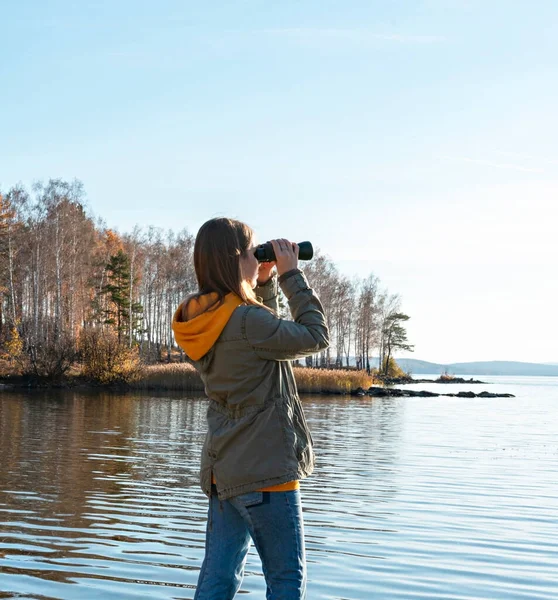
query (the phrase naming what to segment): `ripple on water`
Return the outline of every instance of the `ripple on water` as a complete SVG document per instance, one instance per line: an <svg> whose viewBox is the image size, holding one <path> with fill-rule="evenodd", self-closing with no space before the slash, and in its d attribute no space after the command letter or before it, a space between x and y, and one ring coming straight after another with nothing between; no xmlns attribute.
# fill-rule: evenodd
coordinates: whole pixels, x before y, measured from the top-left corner
<svg viewBox="0 0 558 600"><path fill-rule="evenodd" d="M315 475L302 484L309 570L309 598L342 600L379 599L489 599L555 600L558 596L556 529L558 508L555 484L558 474L558 432L554 395L523 384L514 402L452 399L305 399L305 409L314 434L319 461ZM40 400L4 393L0 405L2 436L0 486L0 598L69 599L192 598L203 555L207 501L198 487L198 460L204 433L205 403L198 399L64 395ZM266 589L257 555L250 551L242 593L250 597L263 598Z"/></svg>

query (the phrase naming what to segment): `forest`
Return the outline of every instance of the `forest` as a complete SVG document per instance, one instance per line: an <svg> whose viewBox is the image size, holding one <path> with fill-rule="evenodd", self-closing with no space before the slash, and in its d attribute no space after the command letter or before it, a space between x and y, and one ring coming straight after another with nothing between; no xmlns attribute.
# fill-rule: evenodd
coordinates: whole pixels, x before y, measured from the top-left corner
<svg viewBox="0 0 558 600"><path fill-rule="evenodd" d="M186 229L165 231L153 226L136 226L131 232L120 233L92 214L87 205L84 187L81 182L52 179L45 183L35 183L30 191L20 184L0 194L0 376L7 366L38 377L61 378L74 364L81 364L94 377L96 362L108 361L109 369L117 370L121 361L147 365L164 362L181 362L185 359L175 344L171 328L173 312L186 295L197 289L193 263L194 235ZM324 305L332 343L328 350L308 360L305 366L365 370L388 367L396 350L411 350L404 323L410 318L402 312L400 297L384 288L376 275L370 274L363 278L349 277L341 273L332 259L316 248L314 259L300 265ZM290 318L285 298L280 298L281 317ZM371 364L372 356L379 356L379 364Z"/></svg>

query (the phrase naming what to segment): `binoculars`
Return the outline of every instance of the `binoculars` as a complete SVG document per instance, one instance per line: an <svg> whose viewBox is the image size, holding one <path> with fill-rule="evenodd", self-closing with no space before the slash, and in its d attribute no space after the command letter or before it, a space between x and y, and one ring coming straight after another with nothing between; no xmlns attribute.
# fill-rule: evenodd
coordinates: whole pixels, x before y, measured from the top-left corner
<svg viewBox="0 0 558 600"><path fill-rule="evenodd" d="M254 252L254 254L258 262L271 262L277 260L271 242L266 242L266 243L259 245ZM304 241L299 243L298 242L299 252L298 260L310 260L313 256L313 249L312 244L308 241Z"/></svg>

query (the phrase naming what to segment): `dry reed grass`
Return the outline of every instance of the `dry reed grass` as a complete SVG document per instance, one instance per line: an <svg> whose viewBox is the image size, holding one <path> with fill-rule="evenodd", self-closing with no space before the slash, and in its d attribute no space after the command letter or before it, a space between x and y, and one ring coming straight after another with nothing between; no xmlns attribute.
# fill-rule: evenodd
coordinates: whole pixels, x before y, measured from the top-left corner
<svg viewBox="0 0 558 600"><path fill-rule="evenodd" d="M370 387L374 379L363 371L359 371L335 369L317 369L300 367L296 367L294 370L297 387L300 393L314 393L347 394L360 387L366 389Z"/></svg>
<svg viewBox="0 0 558 600"><path fill-rule="evenodd" d="M195 368L188 363L172 363L170 364L156 364L143 367L141 374L138 380L131 383L131 387L135 389L150 390L192 391L204 391L204 387L200 377Z"/></svg>
<svg viewBox="0 0 558 600"><path fill-rule="evenodd" d="M455 375L449 373L449 372L446 371L440 375L439 380L439 381L446 382L450 382L455 379Z"/></svg>
<svg viewBox="0 0 558 600"><path fill-rule="evenodd" d="M302 393L348 394L360 387L366 389L373 384L373 378L362 371L355 371L331 369L318 369L295 367L294 372L298 390ZM132 388L145 390L200 391L205 389L196 369L186 362L145 366L138 380L131 383Z"/></svg>

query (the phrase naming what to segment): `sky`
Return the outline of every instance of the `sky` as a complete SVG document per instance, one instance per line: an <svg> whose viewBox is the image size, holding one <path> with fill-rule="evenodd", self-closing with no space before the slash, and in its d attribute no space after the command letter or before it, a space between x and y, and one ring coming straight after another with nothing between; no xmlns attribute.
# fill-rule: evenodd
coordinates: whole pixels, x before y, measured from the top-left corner
<svg viewBox="0 0 558 600"><path fill-rule="evenodd" d="M414 358L444 363L480 360L511 360L558 363L558 235L558 3L554 0L406 0L169 1L147 2L141 0L17 2L0 1L0 83L0 190L49 178L79 179L84 183L89 211L123 233L137 225L196 232L203 222L215 216L231 216L251 224L261 241L277 237L310 241L349 277L376 275L385 289L401 296Z"/></svg>

